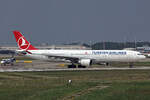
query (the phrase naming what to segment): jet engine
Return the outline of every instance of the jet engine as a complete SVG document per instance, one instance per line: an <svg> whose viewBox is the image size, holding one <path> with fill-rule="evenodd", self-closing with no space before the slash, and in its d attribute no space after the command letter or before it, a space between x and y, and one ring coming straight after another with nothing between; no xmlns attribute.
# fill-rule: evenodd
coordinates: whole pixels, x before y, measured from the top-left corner
<svg viewBox="0 0 150 100"><path fill-rule="evenodd" d="M83 66L90 66L92 64L92 60L90 59L81 59L80 61L79 59L79 64L81 64Z"/></svg>

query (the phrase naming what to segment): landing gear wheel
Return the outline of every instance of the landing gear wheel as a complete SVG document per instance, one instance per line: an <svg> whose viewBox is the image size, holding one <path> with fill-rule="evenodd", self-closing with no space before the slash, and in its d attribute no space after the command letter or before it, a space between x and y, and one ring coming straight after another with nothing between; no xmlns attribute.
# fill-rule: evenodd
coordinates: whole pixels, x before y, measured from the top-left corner
<svg viewBox="0 0 150 100"><path fill-rule="evenodd" d="M133 68L133 63L129 63L129 68Z"/></svg>
<svg viewBox="0 0 150 100"><path fill-rule="evenodd" d="M78 65L78 68L86 68L86 66Z"/></svg>
<svg viewBox="0 0 150 100"><path fill-rule="evenodd" d="M73 65L68 65L68 68L76 68L76 65L72 64Z"/></svg>
<svg viewBox="0 0 150 100"><path fill-rule="evenodd" d="M109 64L110 63L106 62L106 66L109 66Z"/></svg>

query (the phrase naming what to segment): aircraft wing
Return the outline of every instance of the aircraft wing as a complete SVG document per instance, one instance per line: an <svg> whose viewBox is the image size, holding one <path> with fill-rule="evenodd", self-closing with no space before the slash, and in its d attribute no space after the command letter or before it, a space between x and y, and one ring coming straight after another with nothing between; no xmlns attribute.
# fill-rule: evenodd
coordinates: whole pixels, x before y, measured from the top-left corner
<svg viewBox="0 0 150 100"><path fill-rule="evenodd" d="M72 61L78 61L79 59L79 58L67 56L59 55L48 54L48 55L44 53L40 54L35 54L38 55L42 55L46 56L50 58L52 57L56 58L69 60ZM17 52L17 54L27 55L25 54L32 54L32 53L26 50L19 50L15 52ZM34 54L34 53L33 52L33 54Z"/></svg>
<svg viewBox="0 0 150 100"><path fill-rule="evenodd" d="M74 63L78 63L79 59L80 58L67 56L59 55L44 55L47 56L50 58L52 57L58 59L63 59L68 60ZM43 54L42 53L42 55L43 55Z"/></svg>

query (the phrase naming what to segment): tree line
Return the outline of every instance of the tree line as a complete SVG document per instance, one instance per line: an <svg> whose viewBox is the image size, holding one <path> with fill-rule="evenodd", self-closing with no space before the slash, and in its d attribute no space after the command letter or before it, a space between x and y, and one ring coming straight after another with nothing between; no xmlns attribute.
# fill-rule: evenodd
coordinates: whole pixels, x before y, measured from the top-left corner
<svg viewBox="0 0 150 100"><path fill-rule="evenodd" d="M93 49L98 50L104 50L102 49L109 50L121 50L125 48L133 48L145 46L150 46L150 42L135 42L137 43L133 42L99 42L95 43L90 45L91 44L83 44L83 46L90 47Z"/></svg>

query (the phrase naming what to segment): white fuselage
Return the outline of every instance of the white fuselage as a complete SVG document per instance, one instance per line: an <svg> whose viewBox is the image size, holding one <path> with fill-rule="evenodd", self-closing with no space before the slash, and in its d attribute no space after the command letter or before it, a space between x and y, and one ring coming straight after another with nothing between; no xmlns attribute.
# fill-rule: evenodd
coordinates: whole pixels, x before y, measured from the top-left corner
<svg viewBox="0 0 150 100"><path fill-rule="evenodd" d="M30 54L25 55L36 59L47 60L52 60L58 57L59 58L73 58L84 59L88 59L101 62L115 62L113 61L122 62L133 62L138 61L146 58L145 57L145 56L140 53L135 51L121 50L27 50L32 53Z"/></svg>

